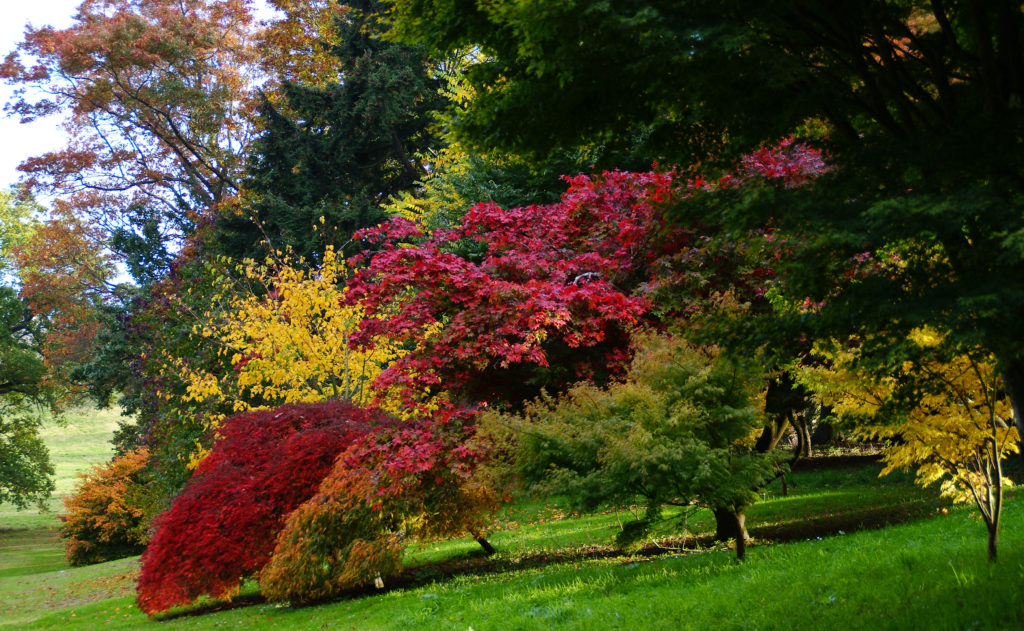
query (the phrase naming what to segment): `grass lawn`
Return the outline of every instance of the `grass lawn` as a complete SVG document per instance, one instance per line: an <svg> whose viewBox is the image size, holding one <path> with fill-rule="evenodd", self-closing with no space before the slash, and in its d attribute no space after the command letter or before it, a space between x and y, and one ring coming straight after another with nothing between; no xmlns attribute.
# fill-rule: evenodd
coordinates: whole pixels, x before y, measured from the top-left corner
<svg viewBox="0 0 1024 631"><path fill-rule="evenodd" d="M153 622L133 605L137 559L127 559L81 568L67 568L52 528L40 527L0 532L0 629L226 629L503 629L1003 629L1024 627L1024 607L1018 603L1024 584L1024 498L1008 499L997 565L986 562L984 528L971 509L950 509L931 492L914 487L908 475L877 479L878 465L791 473L789 496L782 496L776 482L749 513L747 522L756 541L742 565L723 546L697 551L685 549L714 527L706 510L661 525L643 545L643 554L624 555L610 546L620 523L632 517L624 510L578 516L556 502L522 501L503 510L490 539L501 552L485 559L471 539L410 546L404 575L388 580L388 589L309 607L296 608L260 603L255 585L249 585L234 603L203 603ZM70 474L109 456L107 441L118 417L101 415L92 423L84 419L68 436L51 436L63 492L71 488Z"/></svg>
<svg viewBox="0 0 1024 631"><path fill-rule="evenodd" d="M77 474L86 471L94 465L108 460L113 454L113 447L110 441L122 417L118 408L99 410L89 407L70 409L65 415L66 425L61 425L51 421L44 424L41 435L50 452L50 457L55 467L56 490L47 504L47 511L42 512L35 508L19 511L11 505L0 504L0 530L47 527L57 528L56 514L63 511L63 497L71 493L77 483Z"/></svg>
<svg viewBox="0 0 1024 631"><path fill-rule="evenodd" d="M131 561L120 561L68 571L35 575L12 589L11 579L0 579L0 598L18 603L0 628L49 629L324 629L590 629L1009 629L1024 626L1024 610L1019 601L1024 581L1024 502L1015 498L1008 501L998 564L986 562L983 525L964 508L918 522L808 541L751 547L747 563L737 564L729 551L687 552L651 558L615 558L574 561L484 575L463 575L405 590L395 590L301 609L260 604L153 622L133 606ZM64 590L61 603L47 599L52 590Z"/></svg>

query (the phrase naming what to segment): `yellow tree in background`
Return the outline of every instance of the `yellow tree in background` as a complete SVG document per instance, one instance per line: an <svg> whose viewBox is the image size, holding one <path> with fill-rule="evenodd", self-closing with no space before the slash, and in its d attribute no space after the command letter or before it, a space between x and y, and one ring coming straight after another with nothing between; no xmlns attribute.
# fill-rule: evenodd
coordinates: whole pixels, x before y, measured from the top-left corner
<svg viewBox="0 0 1024 631"><path fill-rule="evenodd" d="M855 431L861 438L886 440L884 475L898 469L916 469L918 483L923 486L938 483L944 495L960 503L975 503L988 529L988 552L990 561L996 560L996 547L1004 487L1013 483L1003 475L1002 459L1018 450L1018 433L1013 424L1010 401L1006 398L994 357L977 352L963 352L947 360L939 356L944 337L932 329L924 327L911 331L907 357L897 373L879 377L857 368L858 350L834 346L828 350L818 347L827 367L802 368L802 381L841 417L855 421Z"/></svg>
<svg viewBox="0 0 1024 631"><path fill-rule="evenodd" d="M239 412L298 402L315 402L331 398L346 399L363 406L375 398L369 386L383 368L403 351L386 340L379 340L369 352L349 349L348 340L363 316L360 309L342 304L346 272L343 259L329 247L317 269L308 271L301 265L269 260L262 264L247 259L237 270L241 280L228 291L214 298L215 307L200 315L192 332L218 345L220 354L228 359L231 369L218 374L179 366L187 385L186 401L198 401L218 404L219 408Z"/></svg>

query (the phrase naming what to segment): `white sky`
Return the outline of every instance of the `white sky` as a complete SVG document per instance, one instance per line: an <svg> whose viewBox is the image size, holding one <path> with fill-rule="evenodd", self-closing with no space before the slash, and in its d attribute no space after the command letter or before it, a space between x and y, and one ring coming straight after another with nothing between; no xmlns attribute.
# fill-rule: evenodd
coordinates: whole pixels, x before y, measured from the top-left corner
<svg viewBox="0 0 1024 631"><path fill-rule="evenodd" d="M19 173L16 169L17 165L28 157L60 148L63 143L64 133L59 124L62 119L58 116L40 120L28 125L21 125L16 118L8 118L0 111L0 189L5 189L19 180ZM48 25L60 28L69 26L81 0L0 0L0 58L12 51L23 36L25 25L29 23L36 27ZM5 82L0 82L0 105L7 102L11 95L11 89Z"/></svg>

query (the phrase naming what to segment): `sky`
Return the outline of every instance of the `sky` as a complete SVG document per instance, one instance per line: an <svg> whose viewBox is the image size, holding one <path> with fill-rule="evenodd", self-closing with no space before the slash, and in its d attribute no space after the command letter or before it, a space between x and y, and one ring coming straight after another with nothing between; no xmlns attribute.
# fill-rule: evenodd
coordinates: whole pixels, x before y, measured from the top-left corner
<svg viewBox="0 0 1024 631"><path fill-rule="evenodd" d="M0 112L0 189L5 189L19 180L19 173L16 169L17 165L28 157L60 148L63 144L64 132L60 127L61 117L55 116L24 125ZM37 27L49 25L59 28L70 26L80 0L3 0L0 9L0 58L13 50L22 37L27 22ZM9 86L0 81L0 104L8 102L12 92Z"/></svg>
<svg viewBox="0 0 1024 631"><path fill-rule="evenodd" d="M61 125L62 119L59 115L35 121L30 124L20 124L17 118L9 118L0 110L0 190L5 190L21 178L16 166L27 158L61 148L65 137ZM26 24L31 23L34 27L49 26L65 28L71 25L72 19L81 0L0 0L0 58L4 57L15 48L22 38ZM0 107L10 99L13 90L4 82L0 81ZM257 17L266 18L273 14L261 0L254 2Z"/></svg>

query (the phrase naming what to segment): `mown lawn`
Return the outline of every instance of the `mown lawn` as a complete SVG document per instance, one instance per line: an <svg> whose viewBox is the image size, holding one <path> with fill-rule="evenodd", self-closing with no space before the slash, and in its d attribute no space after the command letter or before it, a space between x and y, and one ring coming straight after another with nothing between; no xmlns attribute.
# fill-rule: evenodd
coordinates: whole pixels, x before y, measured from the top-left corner
<svg viewBox="0 0 1024 631"><path fill-rule="evenodd" d="M790 474L790 496L782 496L776 482L749 513L748 524L757 540L746 563L738 564L724 546L687 550L714 526L709 513L700 511L661 525L633 556L614 551L611 544L620 523L633 517L626 511L608 511L594 515L576 515L557 502L523 500L502 511L490 539L501 552L485 559L470 539L411 546L405 575L388 581L388 589L309 607L297 608L261 603L255 585L249 585L234 603L205 603L153 622L133 604L137 559L128 559L82 568L68 568L51 527L0 532L0 629L360 629L730 629L1003 629L1024 627L1024 606L1018 604L1024 581L1024 499L1008 500L998 564L986 562L984 528L969 509L950 509L931 492L913 487L909 475L877 479L877 464ZM65 476L90 458L105 459L109 433L90 448L86 432L67 442L70 464L57 463Z"/></svg>
<svg viewBox="0 0 1024 631"><path fill-rule="evenodd" d="M486 575L463 575L409 589L353 598L307 608L296 608L259 604L151 622L133 606L131 594L104 598L102 594L131 589L130 561L119 561L77 570L36 575L24 591L39 618L31 621L17 610L7 628L44 629L324 629L606 629L1013 629L1024 625L1020 596L1024 581L1024 502L1015 498L1008 501L999 563L986 562L983 527L969 510L954 509L950 513L908 524L800 542L751 547L747 563L737 564L729 551L688 552L649 558L617 558L576 561ZM71 603L59 610L52 609L46 597L48 589L68 590L69 598L103 597L89 604ZM0 596L14 596L4 585L10 579L0 580Z"/></svg>
<svg viewBox="0 0 1024 631"><path fill-rule="evenodd" d="M56 489L51 499L47 502L45 512L34 509L19 511L10 505L0 504L0 530L32 528L57 528L56 514L63 510L63 497L70 493L77 483L77 474L86 471L94 465L107 460L113 455L113 446L110 441L122 417L118 408L99 410L89 407L69 409L64 418L66 424L62 425L52 421L45 423L41 435L49 450L56 472Z"/></svg>

